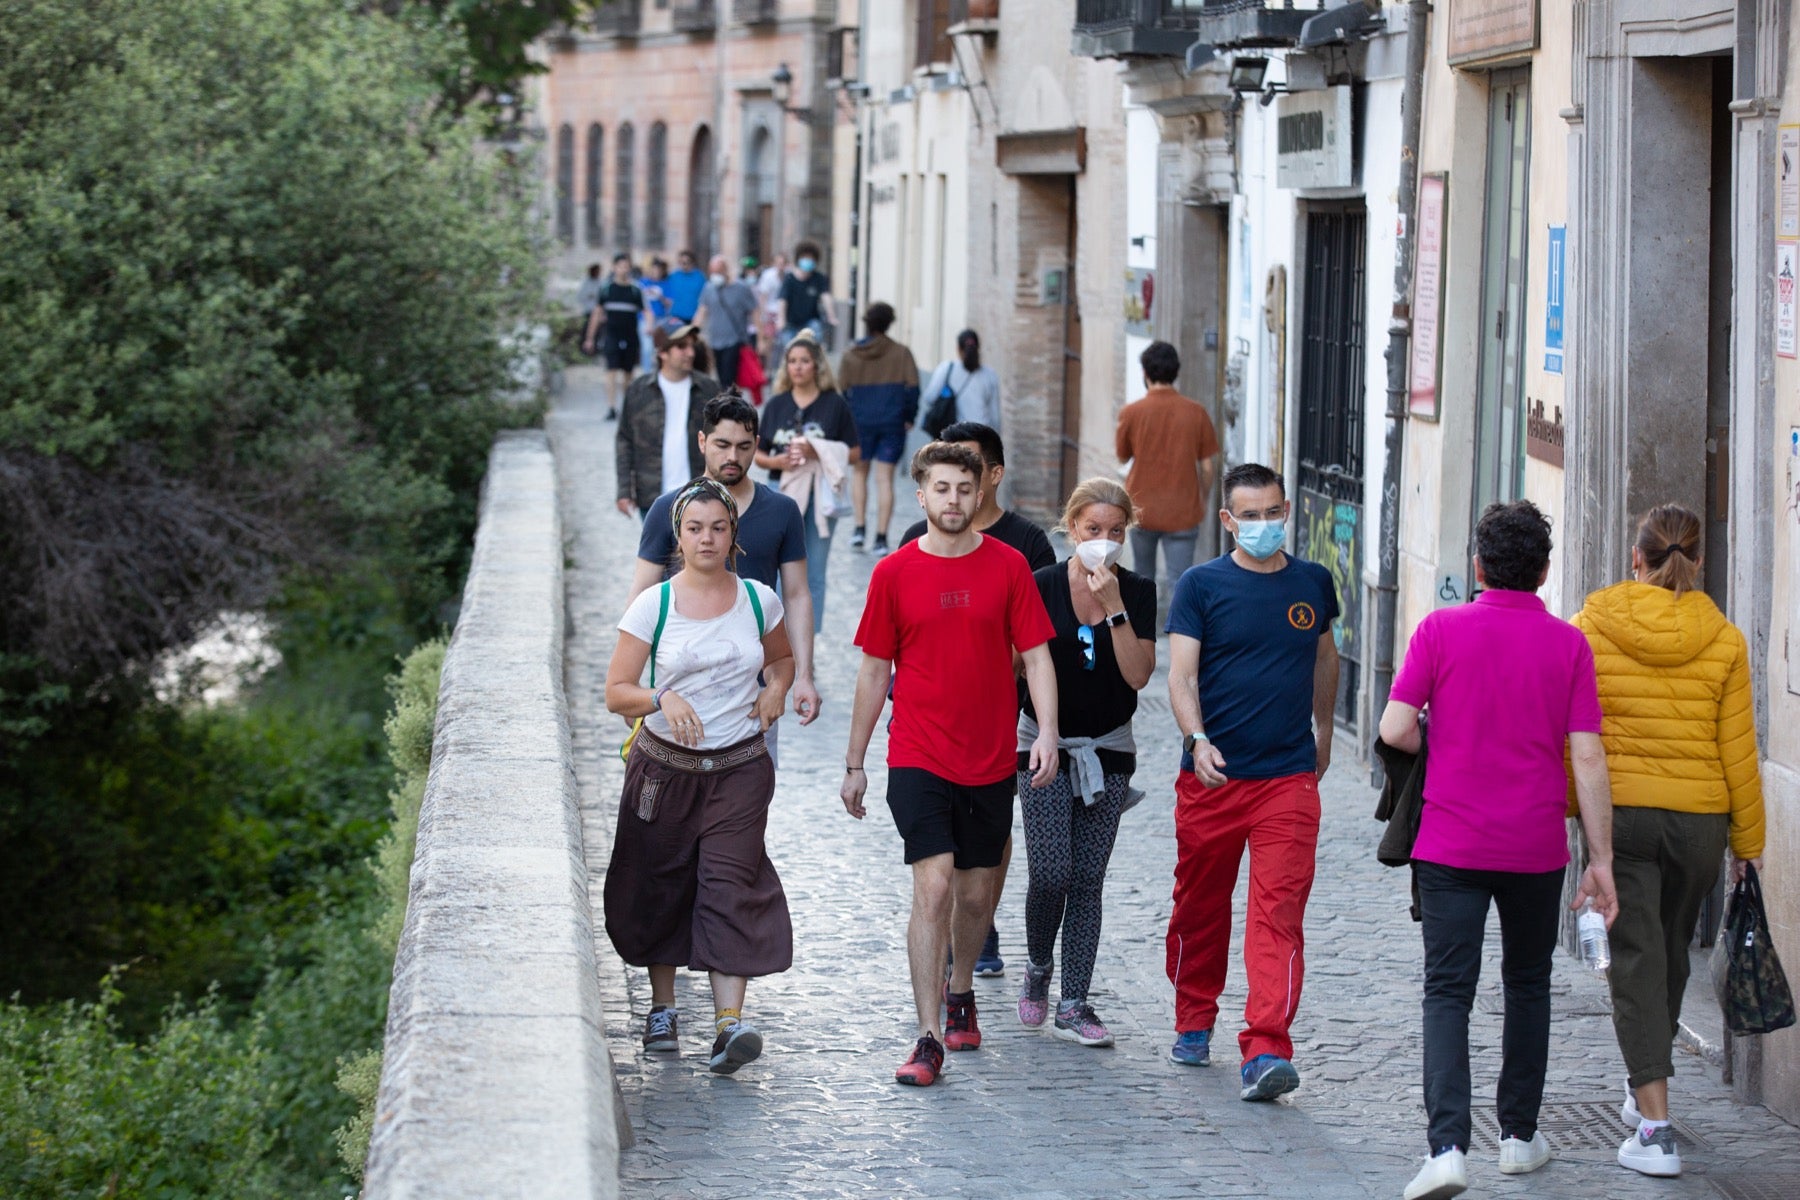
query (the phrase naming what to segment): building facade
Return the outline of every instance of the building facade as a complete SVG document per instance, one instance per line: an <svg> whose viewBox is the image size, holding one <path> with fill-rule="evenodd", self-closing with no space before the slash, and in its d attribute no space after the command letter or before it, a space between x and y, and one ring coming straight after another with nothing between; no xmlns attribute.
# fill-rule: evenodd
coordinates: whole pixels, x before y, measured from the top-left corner
<svg viewBox="0 0 1800 1200"><path fill-rule="evenodd" d="M904 3L864 5L862 81L869 86L863 116L862 256L857 302L887 299L901 315L898 332L926 371L955 352L956 332L972 327L982 336L983 360L1001 376L1009 471L1008 504L1041 521L1051 521L1080 477L1113 470L1112 437L1124 340L1117 317L1123 288L1118 250L1124 224L1124 134L1119 81L1111 67L1068 54L1067 31L1076 9L1073 0L908 0Z"/></svg>
<svg viewBox="0 0 1800 1200"><path fill-rule="evenodd" d="M1488 503L1527 497L1552 517L1558 547L1543 594L1554 612L1571 615L1589 592L1626 576L1636 517L1658 502L1680 501L1706 518L1706 588L1751 643L1768 824L1765 874L1776 942L1790 962L1800 961L1800 248L1800 94L1789 67L1800 47L1787 4L1772 0L1463 0L1447 5L1354 3L1302 8L1157 0L1083 0L1072 33L1076 53L1119 60L1127 91L1129 234L1120 256L1152 281L1155 304L1134 335L1168 338L1183 351L1185 391L1213 409L1229 461L1262 460L1282 468L1297 510L1289 547L1334 569L1346 618L1338 643L1350 662L1338 714L1365 746L1410 633L1430 610L1470 598L1472 524ZM1800 1030L1734 1043L1729 1068L1740 1095L1800 1118ZM1416 151L1406 149L1408 78L1419 96Z"/></svg>
<svg viewBox="0 0 1800 1200"><path fill-rule="evenodd" d="M537 84L534 119L544 139L544 202L556 251L553 275L569 291L586 266L622 252L639 259L691 249L703 264L711 252L766 261L804 239L819 243L833 269L836 152L853 110L834 83L843 76L843 53L854 41L854 10L842 25L836 0L614 0L581 27L564 30L542 48L549 71Z"/></svg>

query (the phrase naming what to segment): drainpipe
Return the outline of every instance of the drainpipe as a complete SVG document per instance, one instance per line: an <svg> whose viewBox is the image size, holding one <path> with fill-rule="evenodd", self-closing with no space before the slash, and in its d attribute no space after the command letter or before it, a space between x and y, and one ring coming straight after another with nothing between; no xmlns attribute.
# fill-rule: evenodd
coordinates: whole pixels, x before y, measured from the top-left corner
<svg viewBox="0 0 1800 1200"><path fill-rule="evenodd" d="M1375 587L1374 673L1369 724L1373 728L1385 708L1395 673L1398 577L1398 531L1402 466L1408 409L1411 326L1411 289L1415 256L1417 193L1423 83L1429 44L1428 20L1432 5L1426 0L1413 0L1408 4L1407 55L1403 92L1402 141L1398 201L1404 232L1396 244L1393 304L1386 355L1388 383L1385 417L1385 461L1380 499L1378 581ZM1379 759L1374 759L1374 771L1380 772Z"/></svg>

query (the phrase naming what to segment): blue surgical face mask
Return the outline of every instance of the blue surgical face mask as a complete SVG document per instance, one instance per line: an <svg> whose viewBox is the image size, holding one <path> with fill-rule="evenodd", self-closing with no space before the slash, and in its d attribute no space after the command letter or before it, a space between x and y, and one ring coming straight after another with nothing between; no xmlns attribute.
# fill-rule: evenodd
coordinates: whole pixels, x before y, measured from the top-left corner
<svg viewBox="0 0 1800 1200"><path fill-rule="evenodd" d="M816 261L810 257L803 257L797 263L798 269L804 272L811 272L816 267Z"/></svg>
<svg viewBox="0 0 1800 1200"><path fill-rule="evenodd" d="M1236 540L1238 545L1254 558L1260 560L1268 558L1281 549L1285 542L1285 520L1246 520L1237 522Z"/></svg>

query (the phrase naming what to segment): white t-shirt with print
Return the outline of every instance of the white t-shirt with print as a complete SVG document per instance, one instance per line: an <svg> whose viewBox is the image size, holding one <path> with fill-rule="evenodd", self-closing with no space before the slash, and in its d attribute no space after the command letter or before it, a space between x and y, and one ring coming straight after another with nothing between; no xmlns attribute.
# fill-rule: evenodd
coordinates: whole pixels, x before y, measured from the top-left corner
<svg viewBox="0 0 1800 1200"><path fill-rule="evenodd" d="M760 690L758 677L765 663L755 613L741 584L734 607L725 614L707 621L681 616L672 588L668 613L660 641L656 643L656 688L670 687L693 708L704 729L701 749L718 749L743 740L759 731L752 709ZM628 607L617 628L647 643L654 642L662 587L648 588ZM757 581L743 581L755 590L762 607L764 632L774 629L782 620L783 608L776 592ZM646 720L646 727L659 738L675 742L663 712L653 712Z"/></svg>
<svg viewBox="0 0 1800 1200"><path fill-rule="evenodd" d="M658 371L657 380L665 405L662 451L662 492L671 491L692 479L689 451L689 416L692 388L692 375L677 383L670 381Z"/></svg>

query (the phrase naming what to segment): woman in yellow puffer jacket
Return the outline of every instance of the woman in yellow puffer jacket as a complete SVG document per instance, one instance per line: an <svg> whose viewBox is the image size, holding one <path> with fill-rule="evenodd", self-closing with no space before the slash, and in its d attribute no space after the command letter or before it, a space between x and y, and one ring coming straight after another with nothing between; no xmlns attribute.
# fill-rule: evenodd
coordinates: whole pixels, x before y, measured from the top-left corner
<svg viewBox="0 0 1800 1200"><path fill-rule="evenodd" d="M1701 520L1686 508L1665 504L1642 519L1631 555L1635 579L1590 594L1575 621L1588 638L1596 663L1613 803L1613 844L1619 915L1610 933L1614 1028L1629 1072L1622 1118L1637 1130L1618 1152L1619 1165L1658 1177L1680 1174L1680 1156L1668 1123L1668 1079L1673 1073L1671 1048L1689 972L1689 944L1704 897L1716 881L1727 844L1739 877L1747 860L1759 866L1764 842L1764 818L1746 641L1699 586Z"/></svg>

